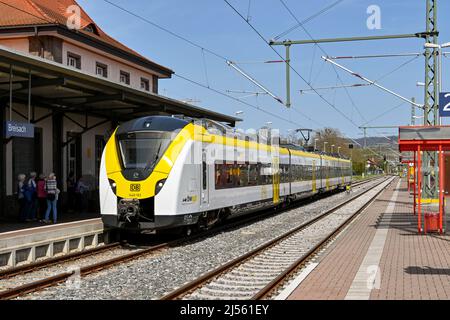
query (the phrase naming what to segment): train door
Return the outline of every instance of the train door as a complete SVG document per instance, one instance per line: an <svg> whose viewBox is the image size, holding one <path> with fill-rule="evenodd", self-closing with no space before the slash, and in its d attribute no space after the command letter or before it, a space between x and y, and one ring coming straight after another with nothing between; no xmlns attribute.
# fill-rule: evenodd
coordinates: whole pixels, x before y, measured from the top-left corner
<svg viewBox="0 0 450 320"><path fill-rule="evenodd" d="M207 154L206 150L203 150L202 153L201 174L201 207L204 208L209 206L209 178L208 180L209 174L209 168L207 164Z"/></svg>
<svg viewBox="0 0 450 320"><path fill-rule="evenodd" d="M316 179L316 160L312 160L312 192L316 192L317 188Z"/></svg>
<svg viewBox="0 0 450 320"><path fill-rule="evenodd" d="M274 157L272 162L273 180L272 178L273 184L273 203L276 204L280 201L280 181L279 162L279 157Z"/></svg>

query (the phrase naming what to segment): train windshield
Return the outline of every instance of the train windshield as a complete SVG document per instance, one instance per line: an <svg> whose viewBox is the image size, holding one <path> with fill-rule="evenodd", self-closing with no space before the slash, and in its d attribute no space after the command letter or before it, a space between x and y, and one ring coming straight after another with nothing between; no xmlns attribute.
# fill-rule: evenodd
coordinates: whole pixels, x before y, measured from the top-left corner
<svg viewBox="0 0 450 320"><path fill-rule="evenodd" d="M146 132L142 133L129 133L118 137L118 141L124 169L147 169L151 170L153 169L168 147L172 140L172 134L166 132L162 133L156 132Z"/></svg>

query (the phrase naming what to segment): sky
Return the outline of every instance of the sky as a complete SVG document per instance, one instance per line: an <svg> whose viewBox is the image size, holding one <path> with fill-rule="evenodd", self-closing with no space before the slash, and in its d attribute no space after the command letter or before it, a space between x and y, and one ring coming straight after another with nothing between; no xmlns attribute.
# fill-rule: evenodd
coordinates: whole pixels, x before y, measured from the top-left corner
<svg viewBox="0 0 450 320"><path fill-rule="evenodd" d="M289 129L330 127L338 129L348 137L359 138L363 135L359 126L393 126L410 124L412 105L373 86L354 87L346 89L316 90L322 97L311 91L300 92L305 89L357 84L365 82L323 60L321 55L342 56L417 53L423 52L424 39L405 39L336 43L297 45L291 47L291 79L292 107L288 108L266 94L250 94L263 91L226 63L230 60L283 101L286 97L286 67L284 63L261 63L280 59L274 49L284 58L286 50L281 46L269 47L258 34L267 40L273 39L298 23L283 5L283 1L299 21L303 21L337 0L227 0L245 18L243 19L223 0L108 0L141 17L141 19L116 7L104 0L77 0L80 4L105 32L150 59L175 71L174 77L160 81L160 94L182 100L190 100L194 104L229 115L242 111L238 116L244 120L237 125L241 129L259 128L271 122L270 126L286 133ZM406 34L425 31L425 0L343 0L335 6L304 24L306 32L300 27L282 36L279 40L298 40L343 37ZM403 56L389 58L345 59L335 61L409 99L413 97L423 104L424 88L416 85L424 81L424 56ZM439 0L438 5L439 43L450 42L450 20L444 17L450 10L450 0ZM367 22L373 12L366 12L371 4L380 7L380 29L368 29ZM443 90L450 90L448 79L449 58L443 58ZM368 134L376 136L397 134L395 129L369 129ZM187 40L183 40L152 25L148 20ZM246 104L213 91L219 91L240 100ZM197 85L180 77L196 81Z"/></svg>

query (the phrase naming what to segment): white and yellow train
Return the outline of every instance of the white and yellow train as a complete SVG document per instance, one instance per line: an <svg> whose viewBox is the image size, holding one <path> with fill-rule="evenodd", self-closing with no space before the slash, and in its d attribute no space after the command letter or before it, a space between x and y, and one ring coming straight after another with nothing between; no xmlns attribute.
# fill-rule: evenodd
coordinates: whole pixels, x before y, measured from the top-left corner
<svg viewBox="0 0 450 320"><path fill-rule="evenodd" d="M209 120L191 121L173 117L150 116L128 122L118 127L107 143L101 160L100 181L100 202L102 218L106 227L140 231L144 230L153 232L166 229L183 228L188 234L196 227L207 228L226 218L255 211L267 207L276 207L297 199L343 187L351 183L351 161L303 151L297 148L291 148L264 143L259 139L237 134L233 136L226 135L222 125Z"/></svg>

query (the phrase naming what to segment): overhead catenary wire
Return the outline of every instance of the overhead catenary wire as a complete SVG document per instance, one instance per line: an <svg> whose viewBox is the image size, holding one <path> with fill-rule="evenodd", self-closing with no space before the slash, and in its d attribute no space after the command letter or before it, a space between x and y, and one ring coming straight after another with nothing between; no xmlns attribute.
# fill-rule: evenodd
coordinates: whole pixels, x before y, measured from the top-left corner
<svg viewBox="0 0 450 320"><path fill-rule="evenodd" d="M227 58L221 54L217 52L207 48L199 44L164 27L144 17L113 2L109 0L102 0L105 2L113 6L118 9L123 11L163 31L177 38L186 42L191 45L200 49L203 55L207 52L224 61L230 66L237 70L235 64L233 64L232 60ZM269 93L274 99L280 103L283 103L281 99L266 89L252 76L251 76L246 72L242 73L243 70L238 70L243 76L253 83ZM207 73L205 70L207 82L209 82ZM204 63L205 69L206 71L206 63Z"/></svg>
<svg viewBox="0 0 450 320"><path fill-rule="evenodd" d="M306 79L287 61L283 57L278 51L274 49L261 33L249 22L245 19L241 13L227 0L223 0L240 18L246 22L249 26L269 47L277 55L287 64L289 68L307 84L323 101L334 109L345 118L358 128L358 126L355 122L342 112L334 105L326 99L306 81ZM303 113L293 107L292 108L294 111L306 117L313 122L318 123L318 122L308 117ZM356 140L350 137L346 137L358 145L361 146ZM380 155L375 151L369 149L373 154ZM324 125L319 123L320 127Z"/></svg>
<svg viewBox="0 0 450 320"><path fill-rule="evenodd" d="M103 0L103 1L116 8L142 21L155 27L191 45L211 54L216 57L225 61L228 59L222 55L199 44L193 41L189 40L189 39L170 30L132 11L109 0Z"/></svg>
<svg viewBox="0 0 450 320"><path fill-rule="evenodd" d="M103 1L143 21L188 43L200 49L201 49L202 53L207 52L218 58L228 62L228 59L216 52L212 50L208 49L204 47L157 24L131 11L108 0ZM238 102L253 108L258 111L265 113L278 119L292 124L296 126L302 126L302 124L295 122L263 109L258 106L255 106L247 102L243 101L238 98L228 95L218 90L213 88L209 84L204 85L194 80L188 78L179 74L175 74L175 76L217 93L218 94L225 96ZM15 6L0 0L0 3L14 9L30 15L40 19L41 20L49 23L53 23L53 21L43 18L21 9ZM205 63L205 75L208 80L208 77L206 67L206 61Z"/></svg>
<svg viewBox="0 0 450 320"><path fill-rule="evenodd" d="M389 109L378 115L372 119L368 121L361 125L362 126L364 126L376 120L377 120L382 117L399 108L405 104L407 102L401 102L400 104L396 105L393 107Z"/></svg>
<svg viewBox="0 0 450 320"><path fill-rule="evenodd" d="M337 77L344 89L354 109L356 110L363 121L367 121L363 114L357 106L350 94L349 90L345 87L343 82L338 73L335 66L333 64L333 69ZM311 40L316 41L309 32L299 20L296 16L283 0L279 0L280 2L289 13L298 23ZM374 83L386 77L409 63L413 61L421 55L417 53L417 56L410 60L404 63L394 70L378 79ZM321 45L317 42L313 44L315 44L315 48L317 47L326 55L328 55ZM391 139L385 136L385 138L391 141Z"/></svg>
<svg viewBox="0 0 450 320"><path fill-rule="evenodd" d="M367 55L347 56L329 56L327 57L333 60L348 59L361 59L380 58L400 57L418 56L422 56L425 54L421 53L401 53L397 54L381 54Z"/></svg>
<svg viewBox="0 0 450 320"><path fill-rule="evenodd" d="M207 67L205 54L204 49L201 49L203 65L204 67L205 79L208 87L210 87L208 72Z"/></svg>
<svg viewBox="0 0 450 320"><path fill-rule="evenodd" d="M282 55L278 51L274 49L261 33L249 22L245 18L228 0L223 0L241 19L247 23L250 27L269 47L273 51L287 64L289 68L307 84L323 101L334 109L340 114L358 128L358 125L344 113L340 110L334 105L326 99L310 85L302 75L292 66L290 62L286 61Z"/></svg>
<svg viewBox="0 0 450 320"><path fill-rule="evenodd" d="M279 0L280 2L287 11L291 16L293 18L297 21L298 24L313 42L315 40L311 34L306 28L299 20L295 14L293 12L287 5L283 0ZM365 121L365 119L362 113L356 105L347 88L344 88L345 92L348 97L350 102L351 102L352 106L357 112L361 118ZM325 50L319 43L315 42L315 44L314 42L315 48L319 48L323 54L328 55ZM339 74L334 66L333 65L333 69L338 79L343 86L344 84Z"/></svg>
<svg viewBox="0 0 450 320"><path fill-rule="evenodd" d="M367 78L343 66L328 58L322 55L322 59L338 67L356 77L377 87L384 91L385 91L397 97L398 98L403 100L418 107L422 108L423 106L402 96L391 90L379 84L374 81Z"/></svg>
<svg viewBox="0 0 450 320"><path fill-rule="evenodd" d="M166 28L161 26L154 22L113 2L109 0L102 0L105 2L143 21L165 32L170 34L175 37L188 43L191 45L196 47L200 49L204 52L208 52L214 56L225 61L228 61L228 59L222 55L216 52L194 42ZM349 120L353 121L344 114L334 107L338 113L339 113ZM295 111L308 119L313 121L314 120L307 116L303 113ZM228 96L231 98L242 103L243 101L231 96ZM249 21L241 16L249 25L251 25ZM283 62L286 62L280 54L279 56ZM257 110L263 111L264 110L256 106ZM190 79L189 79L194 83L199 83L195 81ZM224 94L224 93L217 90L220 94ZM208 89L208 86L202 86ZM277 54L278 52L272 48ZM283 118L284 121L288 120ZM217 91L214 88L213 91ZM278 114L276 118L279 118ZM291 122L290 120L287 122Z"/></svg>
<svg viewBox="0 0 450 320"><path fill-rule="evenodd" d="M302 25L303 25L311 21L317 17L325 13L345 0L338 0L323 8L323 9L317 12L295 25L278 35L273 38L275 41L293 31Z"/></svg>
<svg viewBox="0 0 450 320"><path fill-rule="evenodd" d="M218 89L212 87L208 87L205 85L199 82L182 75L175 72L174 76L196 85L212 91L216 93L238 102L252 108L269 115L278 119L294 125L297 126L302 126L302 124L293 121L280 116L276 114L266 110L242 100L239 98L229 95L223 92Z"/></svg>
<svg viewBox="0 0 450 320"><path fill-rule="evenodd" d="M157 28L174 36L196 47L201 49L205 52L207 52L220 59L227 61L228 59L222 55L212 50L206 48L200 45L161 26L131 11L108 0L103 0L107 3L143 21L152 25ZM177 74L177 76L185 80L203 87L225 96L229 98L252 107L260 111L275 117L281 120L294 124L299 125L290 120L286 119L275 114L254 106L237 98L228 95L218 90L204 85L186 77ZM304 114L296 110L296 112L301 114L316 123L318 123L312 119ZM282 61L286 62L281 55L279 55L277 51L272 48L280 57ZM343 113L336 109L336 110L347 118ZM244 19L250 26L248 19ZM295 69L294 71L301 77ZM289 65L290 69L293 67ZM361 144L355 142L359 145Z"/></svg>
<svg viewBox="0 0 450 320"><path fill-rule="evenodd" d="M269 95L278 102L282 104L284 104L284 102L279 97L274 94L264 86L256 80L246 72L242 69L237 66L236 64L231 61L227 61L227 64L238 72L246 78L251 82L261 89Z"/></svg>

